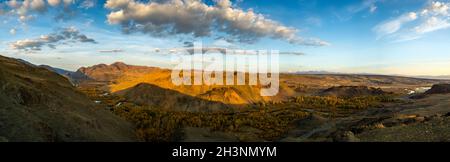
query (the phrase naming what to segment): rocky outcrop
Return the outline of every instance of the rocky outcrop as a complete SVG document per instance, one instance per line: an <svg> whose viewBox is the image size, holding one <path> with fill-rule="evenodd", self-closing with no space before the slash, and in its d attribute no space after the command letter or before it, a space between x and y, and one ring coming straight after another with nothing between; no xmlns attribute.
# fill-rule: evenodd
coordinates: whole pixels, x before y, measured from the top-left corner
<svg viewBox="0 0 450 162"><path fill-rule="evenodd" d="M421 99L431 95L440 94L450 94L450 84L434 84L431 89L428 90L424 93L411 96L410 98L415 99Z"/></svg>

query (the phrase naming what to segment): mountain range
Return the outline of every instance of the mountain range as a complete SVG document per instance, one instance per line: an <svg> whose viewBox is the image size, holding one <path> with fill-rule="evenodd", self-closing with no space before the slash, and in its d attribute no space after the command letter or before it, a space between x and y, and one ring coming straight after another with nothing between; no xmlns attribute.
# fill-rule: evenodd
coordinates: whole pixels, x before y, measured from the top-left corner
<svg viewBox="0 0 450 162"><path fill-rule="evenodd" d="M255 120L262 120L266 117L282 116L298 113L313 112L317 115L327 114L328 108L323 113L321 108L311 109L305 108L299 105L309 106L314 105L320 107L331 103L338 104L358 104L369 106L364 99L365 96L380 97L392 106L387 110L374 113L391 116L392 120L398 118L392 112L397 109L403 113L416 113L424 115L446 112L445 105L439 101L446 101L447 87L448 80L424 79L398 76L347 74L280 74L280 90L276 96L268 97L259 96L261 85L244 85L236 86L214 85L190 85L176 86L171 81L171 70L154 67L129 65L121 62L117 62L109 65L103 64L80 68L74 72L44 65L34 65L23 60L14 59L0 56L0 126L0 141L137 141L143 139L135 136L148 128L142 128L136 129L138 123L153 124L148 121L131 120L135 124L129 123L129 119L121 118L107 110L113 109L124 103L151 110L150 114L160 111L167 113L172 112L188 115L194 113L199 113L204 117L215 114L232 115L224 118L236 120L243 115L261 112L261 108L275 108L263 116L248 116ZM403 99L418 88L430 87L434 85L442 85L436 86L429 91L440 93L427 95L409 105L398 102L394 99L383 99L387 95L399 96ZM206 129L181 127L186 138L191 139L201 138L192 135L209 134ZM347 125L363 122L354 118L341 118L338 123L345 124L341 127L347 129ZM292 132L288 132L283 140L292 141L302 141ZM375 110L370 109L359 113L361 118L372 117ZM248 130L250 134L261 131L263 125L258 124ZM286 123L288 119L270 118L267 122ZM290 131L310 131L315 134L314 130L309 130L301 125ZM329 121L320 116L321 122L313 124L311 128L325 124ZM327 128L328 135L324 138L334 137L336 130ZM131 113L140 112L132 107L123 113ZM358 133L362 134L361 138L374 139L370 134ZM343 110L339 112L343 115L356 110ZM420 109L424 105L435 105L426 110ZM99 91L99 95L87 93L82 89L94 92ZM140 114L131 117L145 117L145 111ZM150 132L163 131L151 127ZM102 102L114 101L112 106ZM368 98L370 102L375 102L377 98ZM237 134L223 135L231 138ZM272 128L265 131L281 131ZM242 119L238 120L234 124L242 123ZM354 99L347 103L345 99ZM210 137L201 137L207 141ZM178 128L177 124L170 128ZM214 119L213 121L228 122ZM193 132L187 130L198 130ZM217 125L221 127L226 125Z"/></svg>
<svg viewBox="0 0 450 162"><path fill-rule="evenodd" d="M81 68L77 71L98 82L102 82L101 89L127 97L128 99L143 100L144 97L138 95L146 95L151 96L153 91L160 98L165 98L167 103L177 103L174 105L197 105L192 103L179 102L180 98L174 97L180 95L172 95L176 92L183 96L182 99L188 96L207 101L224 103L230 105L245 105L252 104L282 102L299 95L308 95L315 94L320 95L321 92L331 87L348 86L357 86L378 87L385 91L390 92L407 93L419 86L427 87L439 82L439 80L413 78L396 76L345 74L281 74L279 92L276 96L266 97L259 96L261 85L237 85L233 86L221 85L186 85L176 86L171 81L171 70L152 67L128 65L121 62L117 62L109 65L102 64ZM193 106L187 110L198 110L197 106ZM160 93L163 89L171 92L165 93ZM136 93L136 91L145 91L148 93ZM147 97L149 101L154 100ZM150 104L152 105L157 104L158 102ZM159 105L168 105L160 103Z"/></svg>

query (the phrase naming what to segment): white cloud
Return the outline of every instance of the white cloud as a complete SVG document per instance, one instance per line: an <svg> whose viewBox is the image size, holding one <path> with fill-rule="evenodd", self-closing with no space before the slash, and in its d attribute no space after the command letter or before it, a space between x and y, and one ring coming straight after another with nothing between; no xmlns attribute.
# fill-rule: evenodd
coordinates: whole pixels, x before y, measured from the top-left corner
<svg viewBox="0 0 450 162"><path fill-rule="evenodd" d="M213 46L224 47L230 48L230 47L232 48L237 46L231 42L226 40L227 39L221 38L216 40L212 43Z"/></svg>
<svg viewBox="0 0 450 162"><path fill-rule="evenodd" d="M414 28L416 32L422 34L435 31L437 30L449 28L450 26L450 22L441 18L435 17L434 16L429 18L425 21L425 22Z"/></svg>
<svg viewBox="0 0 450 162"><path fill-rule="evenodd" d="M36 15L46 14L49 9L56 10L55 20L64 20L72 18L76 15L76 10L73 9L75 4L82 8L88 9L95 6L96 0L86 0L82 1L68 0L12 0L2 1L0 0L0 8L2 5L6 5L4 13L8 13L10 17L11 16L16 17L20 22L25 23L30 20ZM0 14L2 13L0 10Z"/></svg>
<svg viewBox="0 0 450 162"><path fill-rule="evenodd" d="M369 9L370 12L373 13L377 10L377 6L374 4L372 4Z"/></svg>
<svg viewBox="0 0 450 162"><path fill-rule="evenodd" d="M47 6L46 1L42 0L27 0L19 1L15 0L12 0L5 2L9 8L8 13L10 13L10 15L17 16L20 22L24 22L32 19L34 17L30 13L34 12L41 13L45 13L47 10Z"/></svg>
<svg viewBox="0 0 450 162"><path fill-rule="evenodd" d="M24 22L34 19L34 16L32 15L21 15L20 17L19 15L19 20L20 22Z"/></svg>
<svg viewBox="0 0 450 162"><path fill-rule="evenodd" d="M133 0L108 0L104 6L112 11L107 15L109 24L120 24L124 33L139 32L151 34L155 36L176 35L191 35L198 37L210 36L218 32L227 34L228 36L241 42L252 43L263 37L267 37L284 40L294 44L322 46L329 43L316 39L303 38L297 36L297 29L285 26L260 14L255 13L252 9L245 11L240 9L234 8L229 0L217 0L215 5L208 5L199 0L178 0L152 1L148 3L144 3Z"/></svg>
<svg viewBox="0 0 450 162"><path fill-rule="evenodd" d="M426 10L430 11L430 13L434 15L438 15L449 16L449 12L450 6L449 8L450 4L449 3L439 2L432 2L430 6Z"/></svg>
<svg viewBox="0 0 450 162"><path fill-rule="evenodd" d="M31 9L41 12L45 12L47 9L46 4L44 0L32 0L30 3L30 5ZM27 0L23 1L26 2L27 2Z"/></svg>
<svg viewBox="0 0 450 162"><path fill-rule="evenodd" d="M73 27L68 27L70 28L63 28L53 33L47 35L43 35L38 38L34 39L29 39L19 40L11 43L10 46L11 49L19 50L32 51L39 51L43 48L42 47L46 45L50 48L54 49L57 45L64 44L80 42L81 43L98 43L93 39L89 38L85 35L80 33L77 29Z"/></svg>
<svg viewBox="0 0 450 162"><path fill-rule="evenodd" d="M25 39L23 40L19 40L11 44L10 45L11 48L14 49L34 50L41 50L41 48L44 44L44 42L40 40Z"/></svg>
<svg viewBox="0 0 450 162"><path fill-rule="evenodd" d="M16 30L17 29L14 28L10 29L9 33L12 35L15 35L16 34Z"/></svg>
<svg viewBox="0 0 450 162"><path fill-rule="evenodd" d="M84 0L80 5L81 8L88 9L94 7L96 3L94 0Z"/></svg>
<svg viewBox="0 0 450 162"><path fill-rule="evenodd" d="M402 26L406 23L413 21L417 19L417 15L415 12L412 12L402 15L399 17L380 24L376 26L375 26L373 30L380 36L382 36L394 33L401 29Z"/></svg>
<svg viewBox="0 0 450 162"><path fill-rule="evenodd" d="M67 6L72 4L76 1L73 0L63 0L64 5L65 5Z"/></svg>
<svg viewBox="0 0 450 162"><path fill-rule="evenodd" d="M374 13L378 7L377 8L377 3L381 0L363 0L360 4L352 6L351 6L347 9L352 13L356 13L369 10L367 11Z"/></svg>
<svg viewBox="0 0 450 162"><path fill-rule="evenodd" d="M57 6L62 2L59 0L48 0L46 1L50 4L49 5L53 6Z"/></svg>
<svg viewBox="0 0 450 162"><path fill-rule="evenodd" d="M7 2L7 5L12 8L19 8L20 6L20 2L19 2L16 0L11 0Z"/></svg>
<svg viewBox="0 0 450 162"><path fill-rule="evenodd" d="M374 27L374 31L378 34L379 38L388 36L387 37L394 40L394 42L399 42L418 39L422 37L424 34L440 30L446 29L450 27L450 3L441 2L437 1L432 1L424 8L414 12L410 12L409 14L405 14L396 19L382 23ZM404 27L406 23L410 22L412 23L406 28Z"/></svg>

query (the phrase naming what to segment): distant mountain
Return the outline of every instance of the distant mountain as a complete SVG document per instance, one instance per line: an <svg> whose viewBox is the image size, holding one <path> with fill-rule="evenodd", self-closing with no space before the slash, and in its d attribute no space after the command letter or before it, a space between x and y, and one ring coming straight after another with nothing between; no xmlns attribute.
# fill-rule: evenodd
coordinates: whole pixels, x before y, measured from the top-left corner
<svg viewBox="0 0 450 162"><path fill-rule="evenodd" d="M114 81L124 76L131 77L134 75L142 75L153 71L159 69L159 68L148 67L142 66L136 66L128 65L122 62L116 62L110 65L102 64L95 65L90 67L81 67L76 71L91 78L97 81L109 82Z"/></svg>
<svg viewBox="0 0 450 162"><path fill-rule="evenodd" d="M52 67L48 65L39 65L39 67L45 68L51 71L53 71L59 74L64 76L70 74L70 73L74 73L74 72L66 70L59 68Z"/></svg>
<svg viewBox="0 0 450 162"><path fill-rule="evenodd" d="M79 84L79 83L87 80L91 80L91 78L90 78L86 75L81 72L77 71L76 72L70 71L64 69L52 67L48 65L39 65L39 67L44 68L48 70L52 71L66 77L74 84Z"/></svg>
<svg viewBox="0 0 450 162"><path fill-rule="evenodd" d="M99 108L90 100L85 95L78 91L69 83L68 79L54 72L40 68L34 65L6 57L0 56L0 128L0 138L3 141L106 141L133 141L136 139L131 124L105 110Z"/></svg>
<svg viewBox="0 0 450 162"><path fill-rule="evenodd" d="M438 76L413 76L419 78L436 79L445 80L450 80L450 75L442 75Z"/></svg>

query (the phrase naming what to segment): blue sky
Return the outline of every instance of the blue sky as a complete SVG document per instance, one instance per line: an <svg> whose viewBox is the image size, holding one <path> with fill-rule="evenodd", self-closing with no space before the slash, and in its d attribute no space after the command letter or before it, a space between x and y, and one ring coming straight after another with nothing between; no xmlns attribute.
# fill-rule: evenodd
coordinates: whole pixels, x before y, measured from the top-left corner
<svg viewBox="0 0 450 162"><path fill-rule="evenodd" d="M182 8L189 4L199 5L198 11L183 10L183 14L173 13L162 5L151 8L156 12L145 10L146 5L181 2L181 0L156 1L132 0L62 0L34 0L18 1L13 6L10 0L0 0L0 54L12 57L21 58L37 64L44 64L74 70L82 66L121 61L131 64L166 67L170 67L170 53L163 51L155 53L155 49L168 49L184 47L184 42L201 41L208 46L224 46L242 49L263 50L278 50L282 52L304 53L304 55L285 54L281 56L280 67L282 71L316 71L320 70L349 73L365 73L415 75L450 75L450 5L448 0L433 1L425 0L343 0L336 1L328 0L240 0L220 5L218 3L227 1L186 1L178 7ZM65 32L76 33L70 37L49 41L48 36L55 38ZM209 19L187 16L188 13L207 13ZM121 10L131 13L141 13L146 16L134 15L118 15ZM246 28L245 23L259 23L263 25ZM232 16L221 13L230 9L234 10ZM249 17L231 17L241 14ZM216 21L226 22L218 25Z"/></svg>

